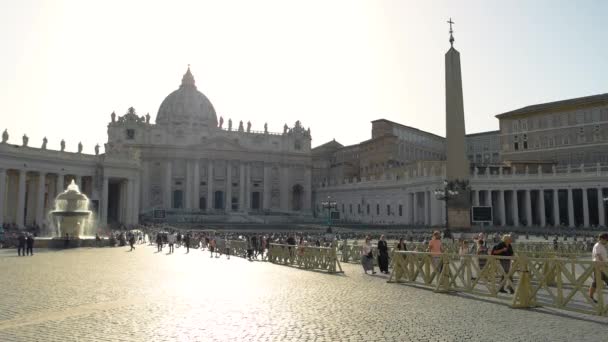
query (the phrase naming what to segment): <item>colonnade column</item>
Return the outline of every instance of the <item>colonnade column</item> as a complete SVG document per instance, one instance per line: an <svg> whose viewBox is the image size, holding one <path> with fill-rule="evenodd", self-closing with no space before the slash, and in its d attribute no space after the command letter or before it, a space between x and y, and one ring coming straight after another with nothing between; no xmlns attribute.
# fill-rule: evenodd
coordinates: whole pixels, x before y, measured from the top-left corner
<svg viewBox="0 0 608 342"><path fill-rule="evenodd" d="M412 224L418 224L418 208L417 204L418 204L417 198L417 194L418 193L414 192L410 195L412 195L412 216L413 221Z"/></svg>
<svg viewBox="0 0 608 342"><path fill-rule="evenodd" d="M165 177L164 181L163 202L165 209L172 209L172 164L171 160L165 161L165 171L164 175Z"/></svg>
<svg viewBox="0 0 608 342"><path fill-rule="evenodd" d="M132 179L127 179L126 182L126 194L125 198L126 202L126 215L125 220L127 224L132 224L134 221L133 216L134 218L134 180Z"/></svg>
<svg viewBox="0 0 608 342"><path fill-rule="evenodd" d="M226 163L226 188L225 205L225 209L227 212L232 211L232 165L230 161L229 161L227 162Z"/></svg>
<svg viewBox="0 0 608 342"><path fill-rule="evenodd" d="M213 203L214 203L213 192L213 164L211 160L208 160L207 165L207 209L208 211L213 209L214 208Z"/></svg>
<svg viewBox="0 0 608 342"><path fill-rule="evenodd" d="M7 202L6 199L6 170L4 169L0 169L0 225L4 224L4 210Z"/></svg>
<svg viewBox="0 0 608 342"><path fill-rule="evenodd" d="M26 184L27 170L18 170L18 192L17 205L16 220L16 224L20 227L24 227L25 202Z"/></svg>
<svg viewBox="0 0 608 342"><path fill-rule="evenodd" d="M600 226L604 226L605 224L605 211L603 195L603 191L602 187L598 187L597 190L597 194L598 216L598 222ZM1 181L1 176L0 179Z"/></svg>
<svg viewBox="0 0 608 342"><path fill-rule="evenodd" d="M486 192L486 196L485 201L486 206L492 207L492 192L491 190L487 190Z"/></svg>
<svg viewBox="0 0 608 342"><path fill-rule="evenodd" d="M505 227L506 223L506 214L504 196L504 190L498 190L498 203L500 211L500 225Z"/></svg>
<svg viewBox="0 0 608 342"><path fill-rule="evenodd" d="M132 197L133 205L133 221L134 225L139 223L140 204L140 180L138 179L134 179L133 182L133 199Z"/></svg>
<svg viewBox="0 0 608 342"><path fill-rule="evenodd" d="M36 203L36 222L38 225L42 225L44 218L44 203L45 185L46 173L40 171L39 175L37 192Z"/></svg>
<svg viewBox="0 0 608 342"><path fill-rule="evenodd" d="M244 201L245 193L245 167L244 163L240 163L239 174L239 211L245 212L245 199Z"/></svg>
<svg viewBox="0 0 608 342"><path fill-rule="evenodd" d="M473 201L474 206L479 206L480 204L480 195L479 190L475 190L474 192L474 196Z"/></svg>
<svg viewBox="0 0 608 342"><path fill-rule="evenodd" d="M75 179L75 182L78 187L81 193L82 191L83 193L82 184L82 176L78 175L76 175L74 179Z"/></svg>
<svg viewBox="0 0 608 342"><path fill-rule="evenodd" d="M100 205L100 222L104 225L108 224L107 223L108 212L108 208L109 184L109 180L107 177L103 177L102 191Z"/></svg>
<svg viewBox="0 0 608 342"><path fill-rule="evenodd" d="M61 173L59 174L57 174L56 185L56 190L55 197L59 194L63 192L65 190L65 186L64 181L65 175Z"/></svg>
<svg viewBox="0 0 608 342"><path fill-rule="evenodd" d="M197 158L193 162L193 175L192 200L192 208L199 209L200 209L200 162Z"/></svg>
<svg viewBox="0 0 608 342"><path fill-rule="evenodd" d="M587 193L588 194L587 188L582 188L583 209L584 227L589 227L589 209Z"/></svg>
<svg viewBox="0 0 608 342"><path fill-rule="evenodd" d="M139 200L140 208L146 210L149 204L150 184L150 162L145 160L142 164L141 179L141 188L139 194Z"/></svg>
<svg viewBox="0 0 608 342"><path fill-rule="evenodd" d="M556 227L560 225L561 224L560 219L560 214L559 209L560 211L559 204L559 189L553 189L553 208L554 226Z"/></svg>
<svg viewBox="0 0 608 342"><path fill-rule="evenodd" d="M567 193L568 194L567 199L568 211L569 227L573 228L575 226L574 217L573 199L572 192L572 188L568 188Z"/></svg>
<svg viewBox="0 0 608 342"><path fill-rule="evenodd" d="M263 205L263 209L266 210L270 209L271 195L270 191L271 189L271 183L270 185L271 179L271 168L270 166L265 164L264 166L263 177L263 199L262 203Z"/></svg>
<svg viewBox="0 0 608 342"><path fill-rule="evenodd" d="M512 193L512 212L513 226L519 226L519 218L518 201L517 190L513 190Z"/></svg>
<svg viewBox="0 0 608 342"><path fill-rule="evenodd" d="M531 202L531 194L529 189L528 188L525 192L526 220L527 224L525 225L529 227L533 225L532 207Z"/></svg>
<svg viewBox="0 0 608 342"><path fill-rule="evenodd" d="M544 194L544 190L540 188L539 193L539 214L540 224L541 228L546 226L546 222L545 211L546 213Z"/></svg>

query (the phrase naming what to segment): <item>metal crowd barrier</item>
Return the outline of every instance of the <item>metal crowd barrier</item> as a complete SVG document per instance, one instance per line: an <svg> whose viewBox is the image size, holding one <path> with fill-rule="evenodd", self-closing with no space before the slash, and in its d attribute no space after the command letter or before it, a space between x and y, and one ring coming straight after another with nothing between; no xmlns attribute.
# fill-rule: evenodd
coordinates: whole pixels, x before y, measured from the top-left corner
<svg viewBox="0 0 608 342"><path fill-rule="evenodd" d="M444 254L433 257L430 253L396 251L392 252L393 270L388 283L406 283L433 288L437 292L455 291L494 297L511 299L511 306L515 308L528 308L540 306L551 307L593 315L608 316L608 307L606 285L602 279L602 272L608 275L608 262L595 262L587 260L556 258L538 258L521 255L511 257ZM588 295L588 289L594 281L596 286L595 303ZM507 295L498 291L502 288L509 289L510 285L514 290L514 295Z"/></svg>
<svg viewBox="0 0 608 342"><path fill-rule="evenodd" d="M293 266L308 270L317 270L326 271L329 273L343 273L340 262L337 257L336 247L322 247L302 246L279 244L271 243L268 250L268 261L276 264Z"/></svg>

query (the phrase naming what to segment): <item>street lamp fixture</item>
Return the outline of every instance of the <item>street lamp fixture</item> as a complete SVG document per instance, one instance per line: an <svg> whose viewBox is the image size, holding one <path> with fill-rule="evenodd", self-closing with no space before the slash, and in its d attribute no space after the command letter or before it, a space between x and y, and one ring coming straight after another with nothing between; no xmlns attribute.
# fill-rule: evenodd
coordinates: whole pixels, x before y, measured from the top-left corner
<svg viewBox="0 0 608 342"><path fill-rule="evenodd" d="M323 208L328 210L328 227L327 232L330 233L332 232L331 227L331 210L337 208L337 203L336 201L332 201L331 196L327 196L327 201L320 202Z"/></svg>
<svg viewBox="0 0 608 342"><path fill-rule="evenodd" d="M443 185L444 185L443 189L439 188L434 190L434 194L436 199L440 200L445 201L445 220L446 230L449 229L448 205L449 200L459 195L459 191L454 189L454 184L444 179Z"/></svg>

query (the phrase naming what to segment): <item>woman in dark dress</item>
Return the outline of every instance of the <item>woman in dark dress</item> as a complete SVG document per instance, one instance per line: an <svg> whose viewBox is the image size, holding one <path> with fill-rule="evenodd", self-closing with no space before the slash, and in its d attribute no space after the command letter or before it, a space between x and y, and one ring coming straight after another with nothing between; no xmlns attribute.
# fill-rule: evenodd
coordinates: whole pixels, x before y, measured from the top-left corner
<svg viewBox="0 0 608 342"><path fill-rule="evenodd" d="M384 235L381 235L380 239L378 242L378 264L381 272L387 274L388 274L388 266L389 260L387 243L384 238Z"/></svg>

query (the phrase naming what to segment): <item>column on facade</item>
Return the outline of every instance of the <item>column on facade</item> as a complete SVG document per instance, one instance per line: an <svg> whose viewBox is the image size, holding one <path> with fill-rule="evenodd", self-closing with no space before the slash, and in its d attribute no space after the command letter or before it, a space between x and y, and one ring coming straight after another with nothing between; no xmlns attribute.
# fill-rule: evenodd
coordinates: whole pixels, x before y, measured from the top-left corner
<svg viewBox="0 0 608 342"><path fill-rule="evenodd" d="M172 204L172 163L170 159L165 162L165 170L164 174L165 178L164 180L163 199L163 204L166 209L170 209L173 207Z"/></svg>
<svg viewBox="0 0 608 342"><path fill-rule="evenodd" d="M527 224L525 224L529 227L533 225L532 207L531 202L531 194L529 189L525 190L525 202L526 220Z"/></svg>
<svg viewBox="0 0 608 342"><path fill-rule="evenodd" d="M598 215L598 222L599 226L605 226L605 209L603 195L603 191L602 187L598 187L597 190L597 195Z"/></svg>
<svg viewBox="0 0 608 342"><path fill-rule="evenodd" d="M232 209L232 165L230 161L226 161L226 179L225 184L226 182L225 197L225 210L227 211L231 211Z"/></svg>
<svg viewBox="0 0 608 342"><path fill-rule="evenodd" d="M25 204L26 184L27 170L18 170L18 192L17 205L16 220L16 224L20 227L24 227L25 221L24 222Z"/></svg>
<svg viewBox="0 0 608 342"><path fill-rule="evenodd" d="M82 183L82 176L78 175L77 175L74 177L75 183L78 187L81 192L83 192Z"/></svg>
<svg viewBox="0 0 608 342"><path fill-rule="evenodd" d="M589 220L589 209L587 193L588 194L587 188L582 188L583 209L584 227L589 227L590 225Z"/></svg>
<svg viewBox="0 0 608 342"><path fill-rule="evenodd" d="M108 198L109 194L109 181L108 177L103 177L102 192L101 196L100 197L100 221L103 225L107 224L108 210L108 206L109 202Z"/></svg>
<svg viewBox="0 0 608 342"><path fill-rule="evenodd" d="M184 200L183 207L187 209L192 209L192 198L193 194L192 189L193 186L192 161L188 159L185 162L186 171L185 169L185 175Z"/></svg>
<svg viewBox="0 0 608 342"><path fill-rule="evenodd" d="M492 207L492 191L490 190L486 190L486 194L485 201L486 206Z"/></svg>
<svg viewBox="0 0 608 342"><path fill-rule="evenodd" d="M475 206L480 206L480 191L475 189L474 194L473 202Z"/></svg>
<svg viewBox="0 0 608 342"><path fill-rule="evenodd" d="M271 197L271 166L266 164L264 165L263 178L263 209L267 210L270 209Z"/></svg>
<svg viewBox="0 0 608 342"><path fill-rule="evenodd" d="M505 205L504 194L505 196L504 190L498 190L498 204L500 212L500 225L502 226L506 226L506 214Z"/></svg>
<svg viewBox="0 0 608 342"><path fill-rule="evenodd" d="M42 225L44 221L45 217L44 212L44 202L45 188L46 172L40 172L39 174L37 191L36 204L36 222L38 225Z"/></svg>
<svg viewBox="0 0 608 342"><path fill-rule="evenodd" d="M3 169L0 169L0 225L4 224L4 218L6 203L7 203L6 198L6 180L7 170Z"/></svg>
<svg viewBox="0 0 608 342"><path fill-rule="evenodd" d="M193 162L193 175L192 194L191 198L192 204L191 203L192 208L196 209L200 209L200 161L196 158Z"/></svg>
<svg viewBox="0 0 608 342"><path fill-rule="evenodd" d="M540 224L541 228L546 226L546 222L545 211L546 213L545 205L544 190L540 188L538 197L539 199L539 203L538 208L539 214Z"/></svg>
<svg viewBox="0 0 608 342"><path fill-rule="evenodd" d="M281 210L284 211L288 211L289 209L289 189L288 184L289 170L287 166L281 166L280 171L281 176L280 179L280 196Z"/></svg>
<svg viewBox="0 0 608 342"><path fill-rule="evenodd" d="M311 210L312 200L312 178L311 169L309 168L305 168L304 173L304 202L303 209L308 212ZM356 208L353 208L353 212L356 212ZM390 209L394 210L393 208Z"/></svg>
<svg viewBox="0 0 608 342"><path fill-rule="evenodd" d="M518 201L517 190L513 190L512 193L512 199L511 203L512 207L512 212L513 226L519 226L519 218Z"/></svg>
<svg viewBox="0 0 608 342"><path fill-rule="evenodd" d="M553 210L554 226L556 227L560 225L561 224L560 219L560 214L559 209L560 211L559 204L559 189L553 189Z"/></svg>
<svg viewBox="0 0 608 342"><path fill-rule="evenodd" d="M214 208L213 203L214 203L213 192L213 165L212 160L208 160L207 165L207 210L211 210Z"/></svg>
<svg viewBox="0 0 608 342"><path fill-rule="evenodd" d="M575 228L574 214L573 197L572 192L572 188L568 188L567 192L568 196L567 197L568 213L569 227L573 228L574 226Z"/></svg>
<svg viewBox="0 0 608 342"><path fill-rule="evenodd" d="M245 211L245 164L241 163L239 167L239 211Z"/></svg>
<svg viewBox="0 0 608 342"><path fill-rule="evenodd" d="M245 190L246 194L244 199L245 199L246 206L247 210L251 210L252 208L251 198L252 194L251 187L252 182L251 171L251 165L249 162L246 166Z"/></svg>

